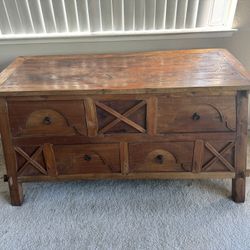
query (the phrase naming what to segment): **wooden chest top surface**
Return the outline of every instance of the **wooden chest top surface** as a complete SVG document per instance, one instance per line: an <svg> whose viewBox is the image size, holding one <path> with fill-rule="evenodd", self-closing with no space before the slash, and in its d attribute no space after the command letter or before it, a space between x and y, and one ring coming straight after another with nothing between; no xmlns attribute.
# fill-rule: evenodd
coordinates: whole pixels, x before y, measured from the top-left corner
<svg viewBox="0 0 250 250"><path fill-rule="evenodd" d="M195 50L163 51L133 53L127 54L72 55L64 56L45 56L19 57L0 74L0 96L6 96L53 95L64 94L68 95L83 94L119 94L152 93L163 93L179 91L202 91L206 92L210 89L227 90L250 90L249 75L242 65L227 51L223 49L197 49Z"/></svg>

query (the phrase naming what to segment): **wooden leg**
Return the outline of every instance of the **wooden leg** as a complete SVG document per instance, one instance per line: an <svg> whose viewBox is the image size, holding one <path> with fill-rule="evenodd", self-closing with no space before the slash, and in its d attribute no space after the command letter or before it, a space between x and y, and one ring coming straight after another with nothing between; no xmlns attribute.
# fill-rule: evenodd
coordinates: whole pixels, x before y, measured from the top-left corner
<svg viewBox="0 0 250 250"><path fill-rule="evenodd" d="M17 180L14 181L11 177L10 177L8 181L9 185L9 187L11 203L14 206L21 206L23 202L23 193L22 184L17 182Z"/></svg>
<svg viewBox="0 0 250 250"><path fill-rule="evenodd" d="M246 176L246 172L247 150L247 136L248 128L247 130L248 122L248 92L244 91L239 91L237 94L237 122L236 124L237 128L236 137L237 135L235 150L235 169L236 177L232 181L232 197L235 202L245 202L245 194Z"/></svg>
<svg viewBox="0 0 250 250"><path fill-rule="evenodd" d="M12 142L11 137L10 127L8 113L8 106L6 101L4 98L0 98L0 118L1 116L0 123L1 137L3 148L4 155L5 159L6 169L9 186L11 202L12 205L19 206L22 204L23 200L23 196L22 187L21 183L18 183L17 176L16 156Z"/></svg>
<svg viewBox="0 0 250 250"><path fill-rule="evenodd" d="M235 202L239 203L243 203L245 200L245 196L246 182L246 178L244 177L240 177L232 180L232 198Z"/></svg>

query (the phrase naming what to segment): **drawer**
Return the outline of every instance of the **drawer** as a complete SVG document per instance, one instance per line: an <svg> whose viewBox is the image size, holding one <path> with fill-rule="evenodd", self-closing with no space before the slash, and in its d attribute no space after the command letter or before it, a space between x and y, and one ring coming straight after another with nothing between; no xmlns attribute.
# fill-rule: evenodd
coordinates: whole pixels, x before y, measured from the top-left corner
<svg viewBox="0 0 250 250"><path fill-rule="evenodd" d="M14 137L23 136L31 136L36 135L40 136L49 135L63 135L61 136L79 134L83 135L87 134L86 130L85 111L84 106L82 101L40 101L24 102L12 101L8 103L9 115L11 130Z"/></svg>
<svg viewBox="0 0 250 250"><path fill-rule="evenodd" d="M154 172L183 171L191 171L192 167L193 156L194 142L153 142L151 143L131 143L129 146L129 168L130 172Z"/></svg>
<svg viewBox="0 0 250 250"><path fill-rule="evenodd" d="M210 97L179 98L174 98L160 97L158 101L158 115L157 124L158 133L183 132L217 132L236 131L236 100L235 96L226 96L218 97L212 96Z"/></svg>
<svg viewBox="0 0 250 250"><path fill-rule="evenodd" d="M57 166L58 174L70 174L93 173L113 173L121 171L120 163L119 148L119 144L85 144L83 145L55 145L54 148L55 157Z"/></svg>

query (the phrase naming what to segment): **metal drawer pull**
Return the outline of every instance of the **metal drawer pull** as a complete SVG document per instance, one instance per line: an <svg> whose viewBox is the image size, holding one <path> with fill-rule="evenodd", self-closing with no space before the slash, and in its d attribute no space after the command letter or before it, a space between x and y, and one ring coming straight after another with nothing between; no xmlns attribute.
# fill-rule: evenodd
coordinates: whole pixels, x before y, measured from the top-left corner
<svg viewBox="0 0 250 250"><path fill-rule="evenodd" d="M46 116L43 121L43 124L48 125L50 125L52 122L51 118L48 116Z"/></svg>
<svg viewBox="0 0 250 250"><path fill-rule="evenodd" d="M93 158L89 155L84 155L84 159L85 161L89 161Z"/></svg>
<svg viewBox="0 0 250 250"><path fill-rule="evenodd" d="M155 158L155 160L158 162L156 163L163 164L164 160L164 159L163 155L157 155Z"/></svg>
<svg viewBox="0 0 250 250"><path fill-rule="evenodd" d="M192 116L192 119L195 121L200 120L200 118L201 118L199 114L195 112Z"/></svg>

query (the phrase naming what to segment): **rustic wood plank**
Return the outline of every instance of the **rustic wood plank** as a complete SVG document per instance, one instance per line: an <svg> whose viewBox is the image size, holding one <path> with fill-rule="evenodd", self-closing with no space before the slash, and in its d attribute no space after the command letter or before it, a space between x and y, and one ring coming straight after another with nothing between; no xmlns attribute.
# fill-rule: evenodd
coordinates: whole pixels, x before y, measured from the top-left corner
<svg viewBox="0 0 250 250"><path fill-rule="evenodd" d="M37 169L37 170L45 175L47 175L47 173L45 169L37 162L34 160L35 159L31 157L19 147L15 147L15 151L19 153L22 157L26 159L26 161ZM41 146L38 150L38 151L42 152L42 148Z"/></svg>
<svg viewBox="0 0 250 250"><path fill-rule="evenodd" d="M197 173L201 172L202 167L203 163L204 151L204 141L202 140L196 140L195 143L194 150L193 163L193 167L192 171L195 173Z"/></svg>
<svg viewBox="0 0 250 250"><path fill-rule="evenodd" d="M25 59L23 57L19 57L17 58L6 68L0 73L0 86L15 72L18 68L19 67L21 66Z"/></svg>
<svg viewBox="0 0 250 250"><path fill-rule="evenodd" d="M152 136L156 135L157 131L157 114L158 110L157 105L158 101L157 97L153 96L154 97L150 97L147 101L147 133Z"/></svg>
<svg viewBox="0 0 250 250"><path fill-rule="evenodd" d="M244 202L245 200L246 171L247 151L247 137L248 131L247 127L248 121L248 92L246 91L239 91L237 97L237 135L235 153L235 160L236 176L237 177L232 180L232 197L235 202Z"/></svg>
<svg viewBox="0 0 250 250"><path fill-rule="evenodd" d="M98 123L96 113L96 107L93 99L91 98L85 98L84 101L86 116L86 120L88 132L88 136L92 137L97 135L98 127Z"/></svg>
<svg viewBox="0 0 250 250"><path fill-rule="evenodd" d="M129 172L129 165L128 154L129 156L128 149L128 143L124 142L121 142L120 145L120 156L121 166L121 170L122 174L127 175Z"/></svg>
<svg viewBox="0 0 250 250"><path fill-rule="evenodd" d="M104 94L106 95L100 94L98 95L94 94L82 95L80 90L77 94L72 95L61 93L60 95L44 96L45 95L25 96L16 95L14 96L7 96L6 99L8 101L49 101L54 100L52 101L59 100L81 100L83 101L86 97L101 101L110 100L132 100L130 99L137 100L148 99L152 97L152 93L142 94L137 94L133 93L129 94ZM236 98L237 91L233 90L209 89L211 90L207 89L206 93L198 91L186 91L180 90L176 92L172 93L153 93L156 98L162 97L171 98L198 97L214 96L218 98L222 96L235 96Z"/></svg>
<svg viewBox="0 0 250 250"><path fill-rule="evenodd" d="M17 175L16 154L15 153L11 139L10 127L8 113L8 109L7 104L5 99L1 98L0 99L0 126L3 149L6 167L6 172L7 170L9 188L10 192L11 204L16 206L20 206L22 204L23 200L23 192L21 183L17 180Z"/></svg>
<svg viewBox="0 0 250 250"><path fill-rule="evenodd" d="M176 173L172 172L167 172L163 173L130 173L126 175L116 173L108 174L87 174L67 175L63 175L55 177L46 176L24 177L19 177L19 180L23 182L44 181L59 181L82 180L87 179L93 180L104 179L118 179L123 180L121 179L127 180L132 179L130 180L145 179L181 179L210 179L208 178L215 179L231 179L235 177L235 173L227 172L216 172L202 173L180 172Z"/></svg>
<svg viewBox="0 0 250 250"><path fill-rule="evenodd" d="M76 136L69 136L65 137L61 136L32 137L19 137L13 138L13 142L14 142L16 146L23 145L30 145L31 143L34 145L40 145L45 143L49 141L50 143L55 144L70 144L93 143L97 143L120 142L133 142L137 141L144 142L149 142L180 141L184 141L207 140L219 140L224 141L224 140L228 141L232 140L232 141L236 139L236 133L232 132L222 133L172 133L167 135L160 135L152 136L145 134L130 134L122 135L118 134L112 135L99 135L94 137Z"/></svg>
<svg viewBox="0 0 250 250"><path fill-rule="evenodd" d="M49 176L58 176L58 173L56 163L53 147L53 145L49 143L45 143L43 147L43 152L46 165L47 171Z"/></svg>
<svg viewBox="0 0 250 250"><path fill-rule="evenodd" d="M124 54L96 55L54 56L32 57L24 57L24 62L5 81L5 77L0 89L0 95L6 96L61 95L104 94L167 93L200 91L207 94L211 91L232 90L250 90L249 76L241 64L230 54L222 49L200 49L198 50L186 50L166 51L144 52ZM38 70L41 73L37 75Z"/></svg>

